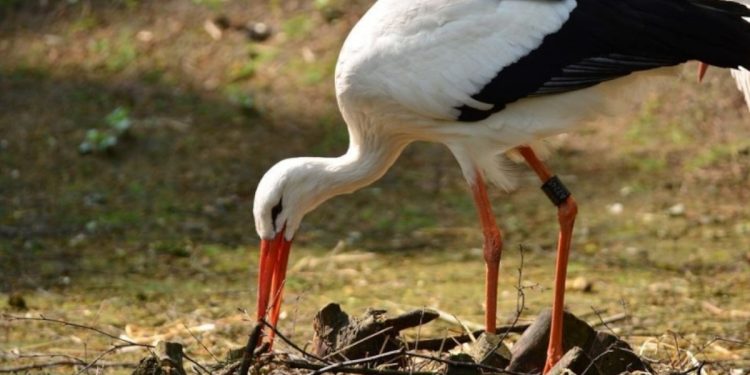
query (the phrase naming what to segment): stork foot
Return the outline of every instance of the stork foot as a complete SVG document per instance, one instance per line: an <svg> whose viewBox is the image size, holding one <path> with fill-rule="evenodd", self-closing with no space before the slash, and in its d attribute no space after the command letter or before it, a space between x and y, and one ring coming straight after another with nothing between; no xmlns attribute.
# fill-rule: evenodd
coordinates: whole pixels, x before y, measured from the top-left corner
<svg viewBox="0 0 750 375"><path fill-rule="evenodd" d="M559 353L554 351L547 353L547 360L544 367L543 374L548 374L552 368L554 368L557 363L559 362L562 357L563 356Z"/></svg>

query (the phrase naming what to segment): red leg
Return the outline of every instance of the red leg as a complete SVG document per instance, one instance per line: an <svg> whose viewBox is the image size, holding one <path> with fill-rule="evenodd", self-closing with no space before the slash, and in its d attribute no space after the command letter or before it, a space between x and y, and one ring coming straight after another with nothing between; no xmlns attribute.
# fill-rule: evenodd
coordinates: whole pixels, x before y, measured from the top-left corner
<svg viewBox="0 0 750 375"><path fill-rule="evenodd" d="M472 186L473 195L479 216L484 238L484 245L483 249L486 266L485 293L485 302L486 306L485 319L485 330L489 333L495 333L496 330L497 298L499 267L502 251L502 238L501 233L496 224L487 192L486 185L480 172L477 171L477 176Z"/></svg>
<svg viewBox="0 0 750 375"><path fill-rule="evenodd" d="M544 372L545 374L559 361L563 354L562 337L564 298L568 261L574 224L577 212L577 204L571 195L558 205L558 217L560 228L558 241L555 274L554 299L552 310L552 319L550 331L550 338ZM549 181L553 176L542 162L538 158L529 146L518 147L521 154L543 182Z"/></svg>

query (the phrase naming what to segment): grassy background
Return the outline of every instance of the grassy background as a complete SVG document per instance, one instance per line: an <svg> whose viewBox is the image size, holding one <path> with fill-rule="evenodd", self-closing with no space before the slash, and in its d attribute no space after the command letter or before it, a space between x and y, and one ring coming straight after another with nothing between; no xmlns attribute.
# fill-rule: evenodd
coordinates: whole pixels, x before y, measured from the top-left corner
<svg viewBox="0 0 750 375"><path fill-rule="evenodd" d="M240 309L254 309L257 244L251 213L253 190L262 173L279 159L300 155L332 156L344 153L348 139L334 99L332 73L341 41L370 2L366 1L210 0L4 1L0 6L0 310L17 315L44 315L93 325L147 343L162 338L184 341L193 357L208 361L211 357L194 336L217 356L242 344L248 326ZM750 209L750 129L748 112L728 73L712 69L703 85L695 83L691 65L685 75L663 84L626 117L602 121L574 134L553 140L558 148L549 162L577 196L580 206L569 278L593 284L593 291L569 290L567 308L596 322L592 309L633 317L612 327L639 348L655 342L691 350L700 359L718 361L715 371L750 367ZM368 307L382 307L394 312L424 306L443 309L470 323L483 321L481 237L472 203L459 171L447 150L437 145L412 145L383 180L350 196L336 198L307 217L294 246L282 329L301 343L309 339L312 313L332 300L356 315ZM557 217L531 174L523 172L521 189L513 193L492 192L495 209L506 238L499 311L503 322L514 317L519 248L524 247L525 321L550 304ZM9 353L63 353L91 359L110 342L99 336L62 327L3 319L0 323L0 361L26 364ZM224 14L236 25L260 21L272 26L273 36L265 42L250 41L242 30L227 30L216 40L205 31L206 22ZM102 142L90 130L115 137L114 147L84 155L78 151L82 142ZM25 298L29 311L19 311L6 302L14 294ZM424 333L438 336L458 329L438 323ZM121 136L111 128L125 120L131 128ZM132 360L143 353L119 353L114 357Z"/></svg>

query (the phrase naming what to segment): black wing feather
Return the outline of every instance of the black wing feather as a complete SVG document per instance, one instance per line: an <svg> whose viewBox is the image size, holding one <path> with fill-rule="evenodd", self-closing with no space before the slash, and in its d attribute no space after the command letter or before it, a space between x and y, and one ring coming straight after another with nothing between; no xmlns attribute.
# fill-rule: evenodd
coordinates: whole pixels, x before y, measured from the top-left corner
<svg viewBox="0 0 750 375"><path fill-rule="evenodd" d="M640 71L675 65L691 60L699 60L713 65L725 67L750 66L750 29L750 24L742 18L750 16L750 10L743 5L721 0L579 0L566 23L556 32L546 36L541 46L501 71L472 98L495 106L489 110L480 110L467 106L460 107L460 121L479 121L503 109L508 104L526 97L558 94L590 87Z"/></svg>

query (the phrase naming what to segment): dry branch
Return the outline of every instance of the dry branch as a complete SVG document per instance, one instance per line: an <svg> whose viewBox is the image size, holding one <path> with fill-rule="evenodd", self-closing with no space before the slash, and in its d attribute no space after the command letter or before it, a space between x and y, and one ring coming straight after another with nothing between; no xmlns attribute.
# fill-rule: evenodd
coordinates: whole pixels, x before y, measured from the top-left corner
<svg viewBox="0 0 750 375"><path fill-rule="evenodd" d="M364 358L345 361L338 363L332 364L321 368L321 369L315 371L310 375L320 375L324 373L331 372L336 372L334 373L343 372L340 368L364 364L373 363L377 363L381 360L387 358L392 358L405 353L405 349L400 349Z"/></svg>
<svg viewBox="0 0 750 375"><path fill-rule="evenodd" d="M408 347L413 348L418 344L419 349L433 351L447 352L462 344L471 342L473 337L478 337L485 331L483 330L472 331L471 335L467 334L464 335L450 336L443 338L407 342ZM523 333L531 324L513 325L497 327L496 330L497 333L503 335L510 333Z"/></svg>
<svg viewBox="0 0 750 375"><path fill-rule="evenodd" d="M599 318L597 322L590 324L592 327L596 328L602 326L606 326L610 324L618 322L629 319L630 315L626 313L621 313L617 314L607 317L603 317L599 315L600 311L596 310ZM608 328L610 327L605 327Z"/></svg>
<svg viewBox="0 0 750 375"><path fill-rule="evenodd" d="M297 345L288 338L269 323L264 320L260 322L273 331L277 337L278 337L287 344L291 347L296 350L301 354L305 356L326 364L330 364L330 362L325 359L308 352Z"/></svg>
<svg viewBox="0 0 750 375"><path fill-rule="evenodd" d="M90 331L120 342L122 344L113 345L108 349L99 354L93 361L88 362L79 358L71 357L65 360L54 361L10 368L0 368L0 373L8 373L26 371L53 367L70 366L83 366L80 370L76 372L76 375L80 374L94 367L136 367L138 364L126 363L104 363L100 361L108 355L116 352L121 349L131 347L138 347L150 350L154 348L152 345L142 344L111 334L98 328L82 324L70 322L58 319L48 318L42 315L37 318L31 317L22 317L6 314L2 314L2 318L10 322L17 321L30 321L57 324L83 330Z"/></svg>
<svg viewBox="0 0 750 375"><path fill-rule="evenodd" d="M53 323L80 329L91 331L118 341L124 342L130 346L137 346L147 348L153 348L152 345L137 343L109 333L95 327L85 325L52 318L48 318L42 315L38 318L14 316L9 314L2 314L2 318L8 321L33 321Z"/></svg>
<svg viewBox="0 0 750 375"><path fill-rule="evenodd" d="M384 369L377 369L354 367L337 367L334 372L366 375L436 375L439 373L431 372L424 372L404 371ZM294 369L302 369L316 371L320 371L325 367L323 366L301 361L284 361L279 363Z"/></svg>
<svg viewBox="0 0 750 375"><path fill-rule="evenodd" d="M253 360L254 352L260 340L262 332L263 324L262 322L258 322L254 327L249 336L242 359L240 367L240 375L247 375L248 372Z"/></svg>
<svg viewBox="0 0 750 375"><path fill-rule="evenodd" d="M84 366L89 366L85 361L77 359L67 359L65 360L61 360L14 367L6 367L0 368L0 373L17 373L35 370L39 370L57 367ZM116 367L127 368L133 368L137 367L137 363L101 362L101 361L95 364L97 368L112 368Z"/></svg>

